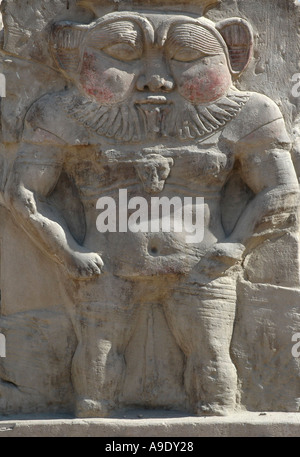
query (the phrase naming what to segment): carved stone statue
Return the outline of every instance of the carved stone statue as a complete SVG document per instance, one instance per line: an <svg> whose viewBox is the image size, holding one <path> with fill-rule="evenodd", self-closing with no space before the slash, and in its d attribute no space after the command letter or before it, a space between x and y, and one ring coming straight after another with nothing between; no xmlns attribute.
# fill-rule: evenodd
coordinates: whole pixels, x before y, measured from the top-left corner
<svg viewBox="0 0 300 457"><path fill-rule="evenodd" d="M253 56L253 32L250 24L239 16L214 22L204 17L205 11L217 2L205 0L186 2L184 7L177 0L166 0L160 8L159 2L125 1L120 3L86 0L82 5L94 12L95 18L91 23L60 21L51 24L50 49L57 66L66 82L65 89L45 94L32 104L26 115L22 137L4 192L5 204L15 221L39 249L50 258L60 272L60 285L77 340L72 362L72 384L75 392L77 417L103 417L122 406L122 395L126 364L125 352L137 329L140 315L145 306L158 307L183 358L183 382L187 410L196 415L223 415L234 411L237 405L238 377L231 350L237 303L237 282L244 274L246 256L255 249L258 239L278 236L297 221L299 185L290 154L291 143L281 111L271 99L260 93L237 90L235 83ZM125 189L129 198L142 197L150 204L152 198L204 198L204 235L202 240L187 243L185 231L132 231L120 229L124 213L118 192ZM110 197L120 204L116 222L118 230L101 232L97 228L97 200L102 197ZM236 179L245 196L229 211L228 189Z"/></svg>

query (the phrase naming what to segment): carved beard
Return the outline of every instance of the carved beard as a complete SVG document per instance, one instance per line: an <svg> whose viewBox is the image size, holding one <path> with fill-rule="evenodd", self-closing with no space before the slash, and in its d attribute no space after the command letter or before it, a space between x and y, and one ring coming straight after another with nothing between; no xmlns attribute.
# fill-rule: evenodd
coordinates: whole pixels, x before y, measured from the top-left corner
<svg viewBox="0 0 300 457"><path fill-rule="evenodd" d="M61 98L63 107L67 115L102 137L112 138L118 141L127 142L139 142L146 139L173 138L183 140L204 138L211 135L222 128L239 113L250 97L247 93L231 90L227 95L211 104L203 105L193 105L189 102L164 104L142 104L126 103L110 106L103 105L77 94L69 94Z"/></svg>

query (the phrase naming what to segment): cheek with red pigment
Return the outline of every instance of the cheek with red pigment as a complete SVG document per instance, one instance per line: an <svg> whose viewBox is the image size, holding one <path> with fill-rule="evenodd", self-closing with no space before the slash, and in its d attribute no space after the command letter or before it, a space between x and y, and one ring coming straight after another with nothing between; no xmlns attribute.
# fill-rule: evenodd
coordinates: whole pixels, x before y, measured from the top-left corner
<svg viewBox="0 0 300 457"><path fill-rule="evenodd" d="M192 103L204 103L211 102L223 96L227 91L231 83L231 79L229 75L219 74L215 72L207 72L204 77L196 76L190 79L185 80L180 89L181 95Z"/></svg>
<svg viewBox="0 0 300 457"><path fill-rule="evenodd" d="M85 53L84 55L82 69L81 71L80 82L85 92L89 95L97 99L99 103L109 103L113 102L114 94L106 85L105 77L97 72L95 64L95 57L91 54Z"/></svg>

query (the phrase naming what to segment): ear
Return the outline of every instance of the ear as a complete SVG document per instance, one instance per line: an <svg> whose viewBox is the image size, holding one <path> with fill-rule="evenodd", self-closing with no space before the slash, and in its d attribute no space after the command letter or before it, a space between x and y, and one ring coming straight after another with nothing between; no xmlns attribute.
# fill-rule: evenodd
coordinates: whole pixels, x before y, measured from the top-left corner
<svg viewBox="0 0 300 457"><path fill-rule="evenodd" d="M84 34L84 28L78 24L65 21L64 22L53 23L51 30L50 45L52 54L56 63L62 70L68 74L76 73L81 63L81 53L80 49Z"/></svg>
<svg viewBox="0 0 300 457"><path fill-rule="evenodd" d="M227 45L229 53L229 57L231 66L232 74L238 76L245 70L252 56L253 46L253 33L251 25L246 20L239 18L229 18L231 19L226 19L216 24L216 27L222 36Z"/></svg>

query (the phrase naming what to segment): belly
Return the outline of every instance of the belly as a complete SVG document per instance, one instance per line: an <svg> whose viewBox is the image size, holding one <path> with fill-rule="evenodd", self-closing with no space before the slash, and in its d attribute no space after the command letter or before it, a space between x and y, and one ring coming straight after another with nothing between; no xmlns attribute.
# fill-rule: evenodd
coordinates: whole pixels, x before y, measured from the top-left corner
<svg viewBox="0 0 300 457"><path fill-rule="evenodd" d="M90 211L87 215L87 231L84 246L91 251L100 253L104 262L106 270L118 276L125 277L182 274L188 273L204 254L209 247L224 237L224 234L220 219L219 200L217 199L201 205L192 205L187 209L178 207L176 212L153 212L148 206L148 212L124 211L120 214L118 210L106 214L102 211Z"/></svg>

